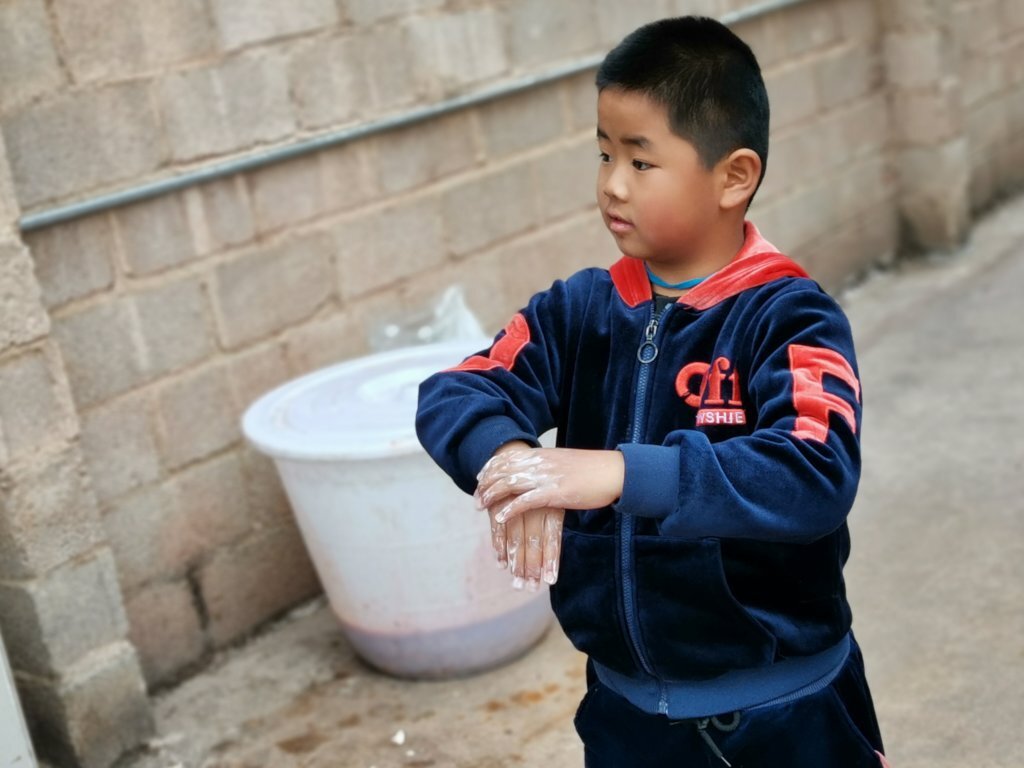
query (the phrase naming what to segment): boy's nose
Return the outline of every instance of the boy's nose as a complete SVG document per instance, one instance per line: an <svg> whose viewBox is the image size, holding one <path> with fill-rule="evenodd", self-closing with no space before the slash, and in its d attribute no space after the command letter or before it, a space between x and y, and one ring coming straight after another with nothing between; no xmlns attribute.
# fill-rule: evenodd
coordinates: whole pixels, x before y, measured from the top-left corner
<svg viewBox="0 0 1024 768"><path fill-rule="evenodd" d="M628 190L621 175L613 171L608 173L603 180L602 187L603 194L610 199L624 201L628 196Z"/></svg>

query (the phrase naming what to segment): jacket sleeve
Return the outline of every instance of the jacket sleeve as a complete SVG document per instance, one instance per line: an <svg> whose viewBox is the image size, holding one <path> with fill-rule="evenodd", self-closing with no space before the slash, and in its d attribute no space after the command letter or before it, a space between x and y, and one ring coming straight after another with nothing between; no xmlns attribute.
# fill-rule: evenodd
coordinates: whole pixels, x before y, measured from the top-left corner
<svg viewBox="0 0 1024 768"><path fill-rule="evenodd" d="M752 433L713 443L700 431L691 429L671 431L661 445L619 445L625 460L624 493L615 506L618 511L661 519L662 534L689 537L741 538L768 541L809 542L838 529L852 508L860 473L861 394L850 328L840 308L828 295L809 282L799 289L783 291L769 299L752 324L748 394L757 416Z"/></svg>
<svg viewBox="0 0 1024 768"><path fill-rule="evenodd" d="M556 425L560 399L563 364L572 317L571 285L559 280L549 290L535 295L524 309L517 313L495 339L490 348L468 358L458 367L432 375L420 385L416 425L418 438L427 452L462 490L472 494L477 484L476 475L500 446L513 440L523 440L537 447L539 436ZM576 275L569 281L580 282Z"/></svg>

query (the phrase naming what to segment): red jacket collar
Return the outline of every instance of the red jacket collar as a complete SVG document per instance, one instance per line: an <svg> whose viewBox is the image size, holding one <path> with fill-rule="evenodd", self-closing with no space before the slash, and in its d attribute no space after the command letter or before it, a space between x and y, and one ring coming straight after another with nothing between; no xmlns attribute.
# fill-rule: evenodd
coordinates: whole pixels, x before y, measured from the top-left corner
<svg viewBox="0 0 1024 768"><path fill-rule="evenodd" d="M795 262L782 254L769 242L765 240L752 222L746 221L744 225L745 240L741 249L730 263L682 296L678 302L698 310L707 309L747 289L759 286L783 277L808 277L807 273ZM611 278L620 296L631 308L654 298L643 260L625 256L609 268Z"/></svg>

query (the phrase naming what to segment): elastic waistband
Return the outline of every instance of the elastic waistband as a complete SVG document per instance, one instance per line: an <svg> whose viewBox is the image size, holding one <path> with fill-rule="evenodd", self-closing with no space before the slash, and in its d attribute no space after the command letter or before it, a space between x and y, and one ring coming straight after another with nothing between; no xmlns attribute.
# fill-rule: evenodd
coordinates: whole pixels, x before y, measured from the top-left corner
<svg viewBox="0 0 1024 768"><path fill-rule="evenodd" d="M673 719L703 718L796 699L827 687L840 672L850 652L851 641L848 633L841 641L831 648L812 656L787 659L762 667L732 671L713 679L698 681L666 681L647 676L634 678L614 671L594 661L593 666L600 682L648 714L661 714Z"/></svg>

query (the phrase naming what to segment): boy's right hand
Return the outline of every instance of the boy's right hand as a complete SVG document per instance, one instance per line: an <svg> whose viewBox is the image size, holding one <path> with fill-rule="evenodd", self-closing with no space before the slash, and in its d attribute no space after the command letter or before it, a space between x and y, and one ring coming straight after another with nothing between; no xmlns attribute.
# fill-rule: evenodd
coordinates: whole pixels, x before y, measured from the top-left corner
<svg viewBox="0 0 1024 768"><path fill-rule="evenodd" d="M564 509L546 508L530 510L504 523L497 522L495 516L504 504L496 503L488 510L492 536L492 543L499 567L508 567L513 575L513 588L520 589L526 587L533 591L539 590L541 579L550 585L554 584L558 577ZM495 452L495 456L510 450L532 447L523 441L513 441L502 446Z"/></svg>
<svg viewBox="0 0 1024 768"><path fill-rule="evenodd" d="M531 510L505 523L499 523L494 519L498 509L497 505L488 511L491 523L492 543L500 567L508 567L513 576L512 586L517 589L527 588L531 591L538 591L542 579L551 586L557 581L559 565L563 522L565 510L549 508Z"/></svg>

